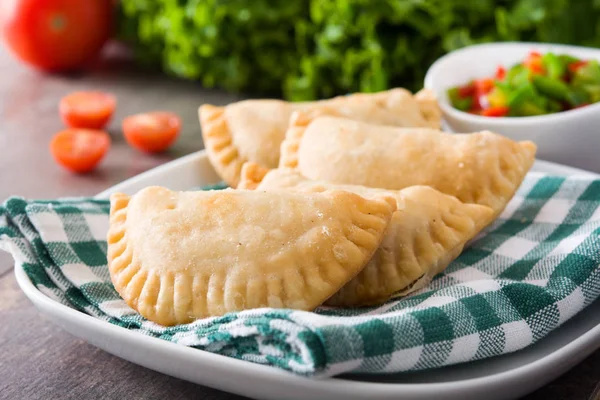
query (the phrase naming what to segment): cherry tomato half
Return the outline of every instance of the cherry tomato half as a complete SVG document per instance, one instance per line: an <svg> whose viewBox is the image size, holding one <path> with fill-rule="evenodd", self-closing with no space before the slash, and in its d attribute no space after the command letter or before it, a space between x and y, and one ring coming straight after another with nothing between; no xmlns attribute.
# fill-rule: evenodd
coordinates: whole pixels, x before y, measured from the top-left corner
<svg viewBox="0 0 600 400"><path fill-rule="evenodd" d="M113 5L111 0L14 0L3 1L0 7L0 25L4 39L12 51L23 61L43 70L52 71L69 70L79 68L96 56L106 41L110 37L113 13Z"/></svg>
<svg viewBox="0 0 600 400"><path fill-rule="evenodd" d="M116 107L116 98L112 95L107 93L96 91L90 91L86 92L74 92L62 98L59 105L59 111L62 119L67 126L74 128L101 129L106 125L112 116Z"/></svg>
<svg viewBox="0 0 600 400"><path fill-rule="evenodd" d="M110 148L111 140L109 135L105 131L84 129L67 129L56 134L50 143L50 151L57 163L69 170L78 173L84 173L93 170L99 163Z"/></svg>
<svg viewBox="0 0 600 400"><path fill-rule="evenodd" d="M175 113L157 111L155 112L143 113L130 116L124 119L122 125L123 132L126 140L131 146L139 150L152 153L164 151L172 145L178 136L181 126L181 120Z"/></svg>

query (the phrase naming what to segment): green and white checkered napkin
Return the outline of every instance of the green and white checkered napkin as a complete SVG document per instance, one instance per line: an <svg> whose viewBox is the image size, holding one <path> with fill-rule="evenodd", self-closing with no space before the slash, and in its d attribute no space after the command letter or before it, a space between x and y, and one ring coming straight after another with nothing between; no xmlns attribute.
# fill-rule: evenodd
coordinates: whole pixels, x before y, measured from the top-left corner
<svg viewBox="0 0 600 400"><path fill-rule="evenodd" d="M302 375L325 376L349 372L379 373L420 370L491 357L519 350L541 339L596 299L600 292L600 181L582 177L567 178L530 174L499 220L472 243L468 249L426 288L409 297L389 302L379 307L342 310L324 307L314 312L271 309L252 310L166 328L143 319L121 300L110 282L105 256L109 206L106 200L68 199L53 201L28 201L18 198L9 199L0 211L0 247L12 253L19 268L23 268L37 288L52 299L108 322L158 338L257 363L273 365Z"/></svg>

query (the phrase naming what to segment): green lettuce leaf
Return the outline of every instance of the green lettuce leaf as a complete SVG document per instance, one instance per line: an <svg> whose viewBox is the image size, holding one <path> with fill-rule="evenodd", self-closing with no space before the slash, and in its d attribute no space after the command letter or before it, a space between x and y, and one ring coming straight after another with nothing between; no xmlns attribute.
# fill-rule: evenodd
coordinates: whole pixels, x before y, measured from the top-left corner
<svg viewBox="0 0 600 400"><path fill-rule="evenodd" d="M205 86L270 96L280 96L292 100L308 100L359 91L371 92L401 85L415 91L422 86L424 74L431 63L446 52L476 43L511 40L567 43L600 47L600 1L536 0L233 0L121 0L119 12L119 36L132 46L140 64L161 68L167 73L183 78L199 81Z"/></svg>

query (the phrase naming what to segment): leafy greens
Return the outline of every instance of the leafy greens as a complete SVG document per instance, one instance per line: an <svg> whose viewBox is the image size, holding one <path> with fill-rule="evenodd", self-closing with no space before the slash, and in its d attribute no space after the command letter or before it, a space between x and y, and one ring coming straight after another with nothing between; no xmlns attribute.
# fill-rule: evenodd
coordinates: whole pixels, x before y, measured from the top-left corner
<svg viewBox="0 0 600 400"><path fill-rule="evenodd" d="M432 62L446 52L475 43L512 40L566 43L600 47L600 0L273 0L120 0L119 35L132 45L139 60L151 65L158 65L169 74L198 81L208 87L218 86L229 90L280 96L292 100L308 100L359 91L371 92L401 85L414 90L422 86L424 73Z"/></svg>

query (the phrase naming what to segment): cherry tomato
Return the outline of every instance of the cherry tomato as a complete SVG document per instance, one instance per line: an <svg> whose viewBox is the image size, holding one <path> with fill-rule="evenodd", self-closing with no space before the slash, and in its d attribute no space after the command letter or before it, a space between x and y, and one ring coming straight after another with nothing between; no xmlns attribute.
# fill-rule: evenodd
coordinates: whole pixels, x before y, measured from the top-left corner
<svg viewBox="0 0 600 400"><path fill-rule="evenodd" d="M110 148L111 140L109 135L105 131L84 129L67 129L56 134L53 138L50 144L50 151L57 163L69 170L79 173L84 173L93 170L99 163Z"/></svg>
<svg viewBox="0 0 600 400"><path fill-rule="evenodd" d="M111 0L14 0L4 1L0 7L0 25L4 39L10 48L21 60L42 70L53 71L69 70L81 67L96 56L110 35L112 26L113 5Z"/></svg>
<svg viewBox="0 0 600 400"><path fill-rule="evenodd" d="M62 98L59 105L59 111L62 119L67 126L75 128L102 129L108 122L112 116L116 107L116 98L112 95L107 93L96 91L91 91L87 92L74 92Z"/></svg>
<svg viewBox="0 0 600 400"><path fill-rule="evenodd" d="M498 66L496 71L495 78L498 80L504 80L504 79L506 75L506 69L502 66Z"/></svg>
<svg viewBox="0 0 600 400"><path fill-rule="evenodd" d="M494 107L490 107L481 111L481 115L483 116L492 117L502 117L508 115L509 111L510 111L509 107L503 106L498 106Z"/></svg>
<svg viewBox="0 0 600 400"><path fill-rule="evenodd" d="M573 73L577 72L580 68L588 64L590 62L585 60L581 60L569 64L568 67L569 71L570 71Z"/></svg>
<svg viewBox="0 0 600 400"><path fill-rule="evenodd" d="M178 136L181 126L181 120L176 114L169 112L162 112L158 111L133 115L125 118L122 124L123 133L127 142L133 147L139 150L152 153L165 150L172 145Z"/></svg>

